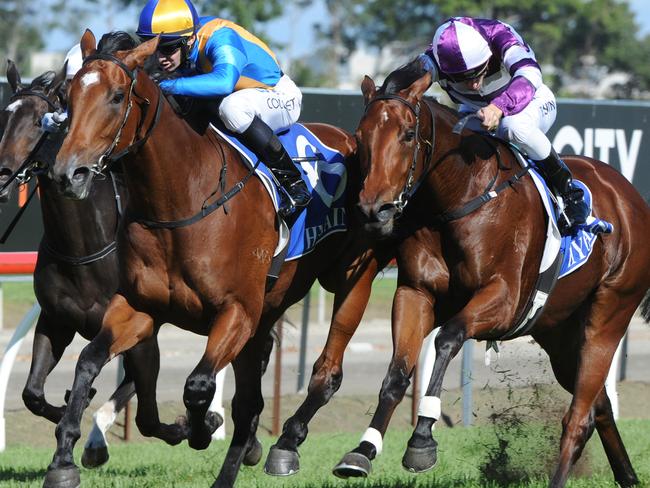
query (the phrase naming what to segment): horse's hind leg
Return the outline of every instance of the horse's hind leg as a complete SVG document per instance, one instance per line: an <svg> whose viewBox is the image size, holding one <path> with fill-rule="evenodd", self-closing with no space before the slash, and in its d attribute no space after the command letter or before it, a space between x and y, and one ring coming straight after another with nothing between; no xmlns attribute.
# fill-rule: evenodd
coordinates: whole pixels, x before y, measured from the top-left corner
<svg viewBox="0 0 650 488"><path fill-rule="evenodd" d="M66 410L55 431L57 440L57 448L44 480L44 488L74 488L80 485L80 475L73 458L73 448L80 436L80 420L86 407L91 386L104 365L112 358L152 335L153 331L153 319L148 315L135 311L122 295L115 295L108 306L102 328L96 337L83 349L77 362L73 385Z"/></svg>
<svg viewBox="0 0 650 488"><path fill-rule="evenodd" d="M383 439L394 410L403 398L410 383L410 378L416 365L424 338L433 326L433 298L409 287L399 286L396 292L393 309L393 334L394 352L380 391L378 405L372 419L357 448L346 454L333 470L335 475L342 478L369 476L371 469L371 462L382 450Z"/></svg>
<svg viewBox="0 0 650 488"><path fill-rule="evenodd" d="M587 441L593 432L596 418L599 414L605 423L601 424L609 441L615 440L612 436L613 416L607 412L608 402L598 398L603 394L604 384L613 356L635 310L642 297L627 296L623 301L616 290L601 290L595 294L595 300L588 315L580 348L573 400L569 409L563 420L563 430L561 442L559 463L551 480L550 486L555 488L564 486L568 478L570 469L580 456ZM638 482L630 464L628 469L621 467L622 480L616 480L629 486ZM611 419L610 425L603 419ZM619 452L618 461L623 461Z"/></svg>
<svg viewBox="0 0 650 488"><path fill-rule="evenodd" d="M35 331L30 371L22 395L26 407L34 414L45 418L54 423L58 423L64 414L65 406L53 406L46 401L44 393L44 386L47 377L60 360L66 347L70 344L75 334L75 330L71 328L62 326L42 313L39 317Z"/></svg>
<svg viewBox="0 0 650 488"><path fill-rule="evenodd" d="M548 353L555 376L562 387L570 393L574 391L578 363L572 359L579 357L579 348L582 329L574 325L580 320L574 317L571 321L557 325L553 330L534 335L535 339L544 349ZM638 483L638 479L617 428L612 409L606 389L602 388L594 404L594 418L597 430L616 480L620 486L633 486Z"/></svg>
<svg viewBox="0 0 650 488"><path fill-rule="evenodd" d="M118 414L135 394L135 386L129 371L126 369L124 379L106 403L103 404L93 415L93 425L91 431L85 444L81 460L82 464L85 468L96 468L106 463L109 458L108 445L106 437L106 433L116 420Z"/></svg>
<svg viewBox="0 0 650 488"><path fill-rule="evenodd" d="M304 442L308 433L308 424L319 409L327 403L340 387L343 376L342 364L344 352L359 324L369 299L373 279L386 262L365 261L363 273L353 279L341 277L343 284L335 294L333 315L326 343L322 352L314 364L306 398L293 415L284 422L282 434L270 450L264 467L265 473L284 477L295 473L299 470L298 446Z"/></svg>
<svg viewBox="0 0 650 488"><path fill-rule="evenodd" d="M246 344L239 355L232 362L235 378L235 392L232 402L233 436L219 474L213 486L222 488L234 486L235 480L242 462L248 465L257 464L261 456L261 446L256 437L259 417L264 405L261 389L261 380L265 347L268 343L261 335L270 337L266 330L260 332Z"/></svg>

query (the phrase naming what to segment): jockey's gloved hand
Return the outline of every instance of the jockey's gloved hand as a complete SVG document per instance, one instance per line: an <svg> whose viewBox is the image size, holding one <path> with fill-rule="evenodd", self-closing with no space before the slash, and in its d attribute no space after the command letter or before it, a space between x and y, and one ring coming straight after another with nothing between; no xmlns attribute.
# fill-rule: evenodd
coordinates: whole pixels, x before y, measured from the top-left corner
<svg viewBox="0 0 650 488"><path fill-rule="evenodd" d="M43 117L41 121L41 125L44 131L52 133L60 132L63 128L68 117L67 112L47 112Z"/></svg>

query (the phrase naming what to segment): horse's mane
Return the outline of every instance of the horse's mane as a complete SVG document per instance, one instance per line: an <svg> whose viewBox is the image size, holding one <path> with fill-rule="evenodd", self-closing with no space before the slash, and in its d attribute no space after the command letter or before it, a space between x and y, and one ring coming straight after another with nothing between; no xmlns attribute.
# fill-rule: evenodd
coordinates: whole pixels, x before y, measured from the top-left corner
<svg viewBox="0 0 650 488"><path fill-rule="evenodd" d="M97 53L112 54L118 51L129 50L133 49L138 45L138 41L125 31L113 31L103 35L99 41L97 47Z"/></svg>
<svg viewBox="0 0 650 488"><path fill-rule="evenodd" d="M378 90L378 94L394 94L409 87L417 80L427 73L419 58L415 58L404 65L396 69L389 74L382 85ZM442 110L454 117L454 121L458 119L459 113L453 108L440 103L437 99L433 97L425 96L424 99L428 100L436 106L436 110Z"/></svg>
<svg viewBox="0 0 650 488"><path fill-rule="evenodd" d="M423 66L419 58L415 58L406 64L396 69L389 74L385 80L382 86L378 89L378 93L385 94L391 94L396 93L408 87L418 79L425 75L427 71Z"/></svg>
<svg viewBox="0 0 650 488"><path fill-rule="evenodd" d="M33 79L29 86L29 90L43 92L50 86L54 79L57 74L53 71L47 71Z"/></svg>

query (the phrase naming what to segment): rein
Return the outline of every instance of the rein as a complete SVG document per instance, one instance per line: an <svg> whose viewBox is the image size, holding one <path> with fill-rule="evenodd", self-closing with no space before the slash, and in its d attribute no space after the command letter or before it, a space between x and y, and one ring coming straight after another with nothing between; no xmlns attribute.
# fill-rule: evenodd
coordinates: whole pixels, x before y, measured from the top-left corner
<svg viewBox="0 0 650 488"><path fill-rule="evenodd" d="M401 215L408 202L431 169L431 162L435 140L435 116L433 112L426 102L423 104L427 107L431 117L431 139L430 141L421 137L420 130L420 112L421 100L415 106L405 99L397 95L391 94L383 94L375 97L366 104L365 113L375 101L386 100L395 100L405 105L414 114L416 121L415 132L416 144L413 155L406 182L397 199L390 203L395 206L397 213L397 218ZM419 178L416 182L414 176L417 164L418 157L421 147L421 142L426 146L425 153L424 168Z"/></svg>

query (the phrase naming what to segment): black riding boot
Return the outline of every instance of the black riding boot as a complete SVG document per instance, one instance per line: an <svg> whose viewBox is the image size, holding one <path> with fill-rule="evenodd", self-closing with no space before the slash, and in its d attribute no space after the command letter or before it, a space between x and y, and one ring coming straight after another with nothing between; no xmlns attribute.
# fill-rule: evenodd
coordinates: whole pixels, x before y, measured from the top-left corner
<svg viewBox="0 0 650 488"><path fill-rule="evenodd" d="M568 218L569 222L564 229L566 231L576 225L584 224L589 214L589 208L584 199L584 191L576 186L572 184L572 175L569 169L553 148L550 154L547 158L537 162L546 176L546 179L555 195L559 196L563 199L565 206L564 212Z"/></svg>
<svg viewBox="0 0 650 488"><path fill-rule="evenodd" d="M278 138L268 125L256 116L250 126L240 135L240 139L268 166L291 198L292 202L286 202L280 207L279 212L282 217L288 217L295 209L307 206L312 199L305 183L302 179L300 171L296 167L292 160Z"/></svg>

